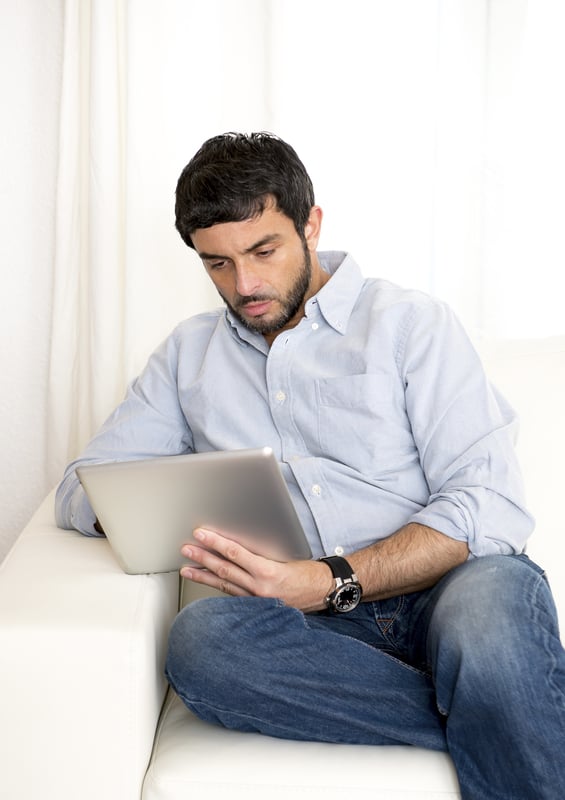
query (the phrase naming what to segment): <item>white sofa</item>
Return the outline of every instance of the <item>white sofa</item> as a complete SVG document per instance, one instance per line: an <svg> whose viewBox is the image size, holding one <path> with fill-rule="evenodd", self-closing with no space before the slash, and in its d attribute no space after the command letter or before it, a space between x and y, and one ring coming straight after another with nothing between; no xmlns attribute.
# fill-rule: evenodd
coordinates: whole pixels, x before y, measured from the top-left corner
<svg viewBox="0 0 565 800"><path fill-rule="evenodd" d="M214 728L194 718L167 689L162 672L169 626L178 608L179 583L176 575L130 576L121 573L105 540L96 540L56 528L53 518L53 495L49 495L0 567L0 797L10 800L182 800L193 797L268 800L283 798L320 800L361 789L364 796L388 800L445 800L459 797L457 780L449 756L407 747L390 748L289 742ZM519 449L531 506L538 519L538 529L531 542L530 555L546 566L561 615L565 620L565 524L561 504L565 492L562 460L565 449L565 338L483 345L482 351L489 374L522 415L522 429Z"/></svg>

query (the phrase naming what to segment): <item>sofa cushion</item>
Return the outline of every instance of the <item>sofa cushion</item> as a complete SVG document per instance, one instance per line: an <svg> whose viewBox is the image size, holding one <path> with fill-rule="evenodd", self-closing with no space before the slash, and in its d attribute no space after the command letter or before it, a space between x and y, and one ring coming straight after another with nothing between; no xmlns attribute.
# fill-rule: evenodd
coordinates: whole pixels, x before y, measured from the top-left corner
<svg viewBox="0 0 565 800"><path fill-rule="evenodd" d="M456 775L450 758L446 754L409 747L380 747L288 741L251 733L242 733L217 727L201 721L188 711L170 690L157 734L152 761L144 783L142 800L178 800L191 797L222 798L228 797L232 800L324 800L330 797L354 794L388 800L450 800L460 797Z"/></svg>

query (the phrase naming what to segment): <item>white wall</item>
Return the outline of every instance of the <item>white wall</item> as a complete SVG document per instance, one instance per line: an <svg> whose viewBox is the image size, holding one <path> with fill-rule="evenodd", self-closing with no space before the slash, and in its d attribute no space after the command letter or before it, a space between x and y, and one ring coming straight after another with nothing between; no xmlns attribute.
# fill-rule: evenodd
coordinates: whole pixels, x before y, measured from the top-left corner
<svg viewBox="0 0 565 800"><path fill-rule="evenodd" d="M44 473L45 445L45 403L51 303L51 272L54 226L55 184L57 161L58 116L62 22L61 13L62 0L14 3L9 0L0 0L0 82L2 145L0 149L0 217L2 221L0 245L0 559L47 489Z"/></svg>

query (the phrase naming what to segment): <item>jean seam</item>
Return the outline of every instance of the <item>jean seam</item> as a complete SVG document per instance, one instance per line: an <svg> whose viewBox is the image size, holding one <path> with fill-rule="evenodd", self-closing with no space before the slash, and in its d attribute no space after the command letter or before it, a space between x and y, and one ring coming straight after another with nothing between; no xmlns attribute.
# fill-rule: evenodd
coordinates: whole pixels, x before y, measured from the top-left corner
<svg viewBox="0 0 565 800"><path fill-rule="evenodd" d="M400 595L395 609L391 617L379 617L377 613L379 602L372 602L373 614L375 623L382 637L397 653L399 649L396 637L390 634L395 622L404 610L406 603L404 595ZM381 627L381 622L387 623L385 627Z"/></svg>
<svg viewBox="0 0 565 800"><path fill-rule="evenodd" d="M533 605L536 610L536 616L535 620L539 633L540 631L542 644L550 662L550 668L547 676L552 695L556 698L561 708L565 710L565 694L560 688L555 678L555 674L558 667L557 658L555 652L550 646L550 641L551 635L546 631L545 626L538 620L545 603L539 599L542 588L549 589L549 584L545 571L544 573L538 574L538 578L532 591ZM559 630L554 633L559 641Z"/></svg>

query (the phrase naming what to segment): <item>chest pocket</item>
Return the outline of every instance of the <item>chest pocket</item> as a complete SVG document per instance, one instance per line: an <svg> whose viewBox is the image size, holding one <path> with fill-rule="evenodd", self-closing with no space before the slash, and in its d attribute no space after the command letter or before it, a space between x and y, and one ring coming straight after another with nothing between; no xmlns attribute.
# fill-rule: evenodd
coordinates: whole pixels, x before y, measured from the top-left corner
<svg viewBox="0 0 565 800"><path fill-rule="evenodd" d="M394 434L392 429L397 427L397 412L394 406L393 378L384 374L361 374L334 378L318 379L317 384L319 439L323 455L371 475L380 473L390 457Z"/></svg>

